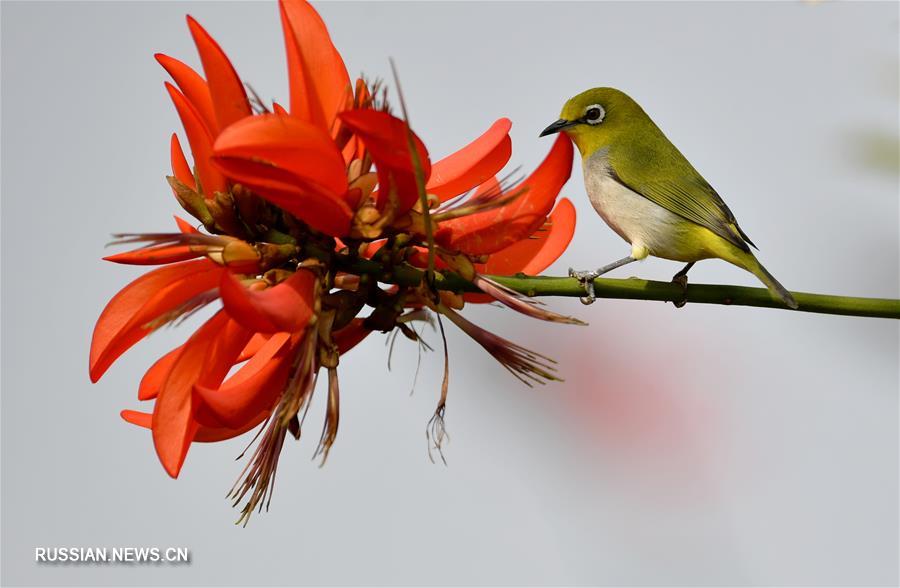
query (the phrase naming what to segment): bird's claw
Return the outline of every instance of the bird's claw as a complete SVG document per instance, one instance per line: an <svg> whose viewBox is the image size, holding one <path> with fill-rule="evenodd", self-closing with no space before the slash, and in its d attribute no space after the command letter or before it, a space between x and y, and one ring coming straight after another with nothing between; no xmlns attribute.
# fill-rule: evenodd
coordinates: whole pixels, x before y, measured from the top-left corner
<svg viewBox="0 0 900 588"><path fill-rule="evenodd" d="M680 285L682 289L682 298L678 300L673 300L673 305L677 308L681 308L685 306L687 302L687 289L688 279L687 275L676 274L672 279L672 283Z"/></svg>
<svg viewBox="0 0 900 588"><path fill-rule="evenodd" d="M583 305L591 305L596 299L594 287L594 281L600 274L593 271L576 271L572 268L569 268L568 275L577 280L585 290L586 296L579 298Z"/></svg>

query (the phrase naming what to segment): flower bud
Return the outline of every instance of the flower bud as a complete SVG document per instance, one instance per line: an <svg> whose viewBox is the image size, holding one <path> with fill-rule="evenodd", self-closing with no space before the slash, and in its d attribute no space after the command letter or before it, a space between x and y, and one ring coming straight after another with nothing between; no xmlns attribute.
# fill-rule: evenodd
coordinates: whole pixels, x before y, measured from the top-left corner
<svg viewBox="0 0 900 588"><path fill-rule="evenodd" d="M444 305L455 310L462 310L464 306L464 299L462 295L447 291L440 291L440 302Z"/></svg>
<svg viewBox="0 0 900 588"><path fill-rule="evenodd" d="M261 256L254 246L244 241L235 239L229 241L222 250L221 255L223 264L230 267L243 267L247 266L258 267Z"/></svg>
<svg viewBox="0 0 900 588"><path fill-rule="evenodd" d="M174 176L167 176L166 178L174 192L176 199L185 211L198 220L211 232L215 225L215 221L209 211L203 196L183 183Z"/></svg>

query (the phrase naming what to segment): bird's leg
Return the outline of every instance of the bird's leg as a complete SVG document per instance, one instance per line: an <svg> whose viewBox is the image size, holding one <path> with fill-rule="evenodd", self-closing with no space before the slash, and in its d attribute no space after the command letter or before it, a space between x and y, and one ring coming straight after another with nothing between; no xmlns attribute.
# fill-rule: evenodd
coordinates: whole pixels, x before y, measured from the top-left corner
<svg viewBox="0 0 900 588"><path fill-rule="evenodd" d="M631 256L626 257L604 266L594 271L576 271L570 267L568 273L570 277L577 279L585 289L586 296L579 299L584 305L592 304L595 300L594 279L619 267L623 266L637 260Z"/></svg>
<svg viewBox="0 0 900 588"><path fill-rule="evenodd" d="M688 264L672 277L672 282L680 285L683 291L683 295L681 299L673 302L674 306L677 308L685 307L687 295L688 273L695 263L696 262L690 262Z"/></svg>

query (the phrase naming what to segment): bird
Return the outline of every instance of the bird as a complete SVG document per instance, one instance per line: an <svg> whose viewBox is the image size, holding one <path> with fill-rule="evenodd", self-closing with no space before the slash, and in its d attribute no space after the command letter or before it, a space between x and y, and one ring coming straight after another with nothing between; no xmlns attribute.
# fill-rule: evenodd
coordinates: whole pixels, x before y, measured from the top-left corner
<svg viewBox="0 0 900 588"><path fill-rule="evenodd" d="M663 133L636 101L620 90L608 87L588 89L564 103L559 119L540 132L541 137L562 132L569 136L581 154L586 192L594 208L610 228L631 245L630 255L593 271L569 271L569 275L579 280L587 293L580 301L589 305L595 298L593 279L624 265L652 256L688 264L671 279L683 287L685 298L674 303L679 307L684 305L687 293L687 273L697 261L713 258L722 259L755 275L768 289L773 296L791 309L799 307L794 298L757 259L752 250L757 247L739 225L733 213L719 195Z"/></svg>

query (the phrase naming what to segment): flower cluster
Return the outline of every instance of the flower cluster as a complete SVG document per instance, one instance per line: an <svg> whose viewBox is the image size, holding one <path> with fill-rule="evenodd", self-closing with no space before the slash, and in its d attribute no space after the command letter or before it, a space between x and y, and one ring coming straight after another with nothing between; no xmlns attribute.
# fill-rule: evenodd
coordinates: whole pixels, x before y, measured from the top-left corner
<svg viewBox="0 0 900 588"><path fill-rule="evenodd" d="M499 285L488 274L540 273L565 250L574 232L575 210L567 199L556 199L572 168L572 145L562 134L538 168L520 183L496 178L511 157L510 122L502 118L464 148L435 163L404 115L391 114L383 87L359 79L352 83L320 17L305 0L282 0L279 5L287 56L290 91L289 105L265 104L248 91L218 43L190 16L187 22L202 63L203 75L166 54L156 58L174 81L165 85L182 123L194 165L190 165L177 135L171 135L171 189L182 208L197 220L196 224L176 217L177 232L117 235L117 243L137 243L140 248L105 258L116 263L160 266L125 286L107 305L96 323L90 353L90 378L96 382L120 355L160 326L177 322L217 300L222 306L183 343L150 366L139 385L138 400L154 402L152 412L122 411L124 420L151 430L154 446L165 471L176 478L192 443L225 440L260 427L256 448L232 494L236 504L244 501L243 520L264 503L273 481L280 450L288 434L299 438L304 407L308 406L320 372L327 375L327 413L317 453L325 460L337 434L339 418L338 362L372 331L400 333L422 345L415 322L446 319L456 324L525 383L555 379L552 361L474 325L459 313L465 304L497 301L539 319L574 323ZM447 377L429 429L431 444L441 449Z"/></svg>

